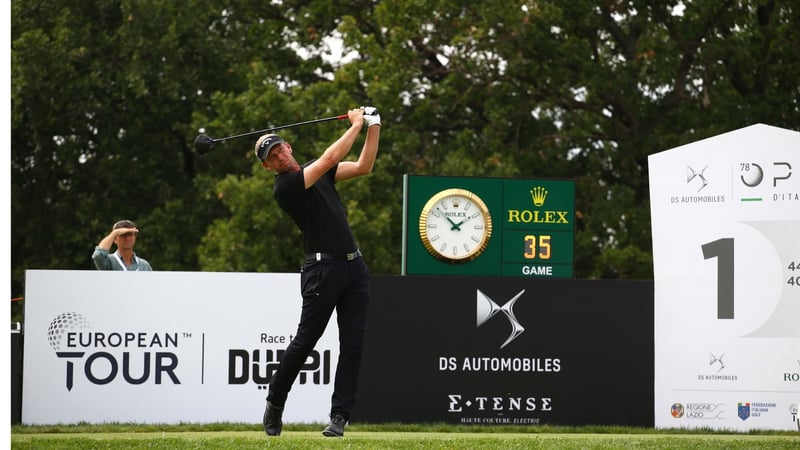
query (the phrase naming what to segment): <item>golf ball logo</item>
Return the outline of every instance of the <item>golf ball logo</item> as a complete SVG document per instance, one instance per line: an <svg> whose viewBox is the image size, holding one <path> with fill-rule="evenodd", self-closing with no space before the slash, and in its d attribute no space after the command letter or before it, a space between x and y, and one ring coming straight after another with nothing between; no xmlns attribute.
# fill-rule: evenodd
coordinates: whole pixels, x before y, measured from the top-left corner
<svg viewBox="0 0 800 450"><path fill-rule="evenodd" d="M749 187L755 187L759 185L762 181L764 177L764 172L760 165L753 163L741 163L741 173L740 178L743 184Z"/></svg>
<svg viewBox="0 0 800 450"><path fill-rule="evenodd" d="M89 322L83 315L73 312L61 313L53 319L48 328L48 341L50 345L56 352L61 351L64 346L64 340L68 332L73 332L83 330L89 330L90 326Z"/></svg>
<svg viewBox="0 0 800 450"><path fill-rule="evenodd" d="M754 162L743 162L738 164L738 168L740 173L740 180L746 186L752 188L759 186L764 180L768 171L771 178L773 188L777 188L780 181L788 180L792 174L792 167L791 163L783 161L772 162L772 167L766 164L767 170L759 164Z"/></svg>

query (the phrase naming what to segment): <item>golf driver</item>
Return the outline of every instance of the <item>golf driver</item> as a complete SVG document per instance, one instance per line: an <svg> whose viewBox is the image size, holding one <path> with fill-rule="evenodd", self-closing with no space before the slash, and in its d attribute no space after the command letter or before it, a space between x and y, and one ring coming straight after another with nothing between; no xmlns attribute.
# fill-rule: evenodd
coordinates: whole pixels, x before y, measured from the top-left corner
<svg viewBox="0 0 800 450"><path fill-rule="evenodd" d="M201 155L205 154L210 151L214 143L247 136L258 135L268 133L276 130L317 123L336 120L340 120L348 118L347 114L317 119L274 127L262 130L254 131L236 135L220 138L213 138L205 134L201 134L196 137L194 144L196 152ZM371 114L377 114L377 109L376 111Z"/></svg>

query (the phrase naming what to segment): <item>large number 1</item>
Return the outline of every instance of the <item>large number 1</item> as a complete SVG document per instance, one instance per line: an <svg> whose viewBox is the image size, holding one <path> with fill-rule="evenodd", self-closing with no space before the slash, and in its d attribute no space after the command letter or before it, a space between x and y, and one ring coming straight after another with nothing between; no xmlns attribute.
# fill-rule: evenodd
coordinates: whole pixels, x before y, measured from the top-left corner
<svg viewBox="0 0 800 450"><path fill-rule="evenodd" d="M717 257L717 297L718 319L734 319L734 238L723 238L705 244L701 246L705 260L706 259Z"/></svg>

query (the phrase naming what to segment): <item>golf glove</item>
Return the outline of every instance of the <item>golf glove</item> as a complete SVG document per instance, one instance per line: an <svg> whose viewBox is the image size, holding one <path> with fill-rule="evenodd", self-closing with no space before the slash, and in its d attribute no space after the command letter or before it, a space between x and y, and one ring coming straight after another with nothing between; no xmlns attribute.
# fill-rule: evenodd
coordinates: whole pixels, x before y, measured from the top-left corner
<svg viewBox="0 0 800 450"><path fill-rule="evenodd" d="M361 107L364 111L364 120L368 127L375 125L381 126L381 119L377 108L369 106Z"/></svg>

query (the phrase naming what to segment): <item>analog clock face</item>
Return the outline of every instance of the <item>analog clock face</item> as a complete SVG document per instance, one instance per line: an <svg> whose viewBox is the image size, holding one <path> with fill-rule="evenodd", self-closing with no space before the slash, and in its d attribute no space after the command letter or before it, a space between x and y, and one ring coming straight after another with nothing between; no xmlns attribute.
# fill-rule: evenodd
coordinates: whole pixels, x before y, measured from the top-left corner
<svg viewBox="0 0 800 450"><path fill-rule="evenodd" d="M442 191L432 196L425 205L422 210L419 221L419 228L421 239L426 249L436 258L445 261L454 263L471 261L476 258L485 250L491 236L492 228L491 216L484 202L476 194L464 189L453 188Z"/></svg>

